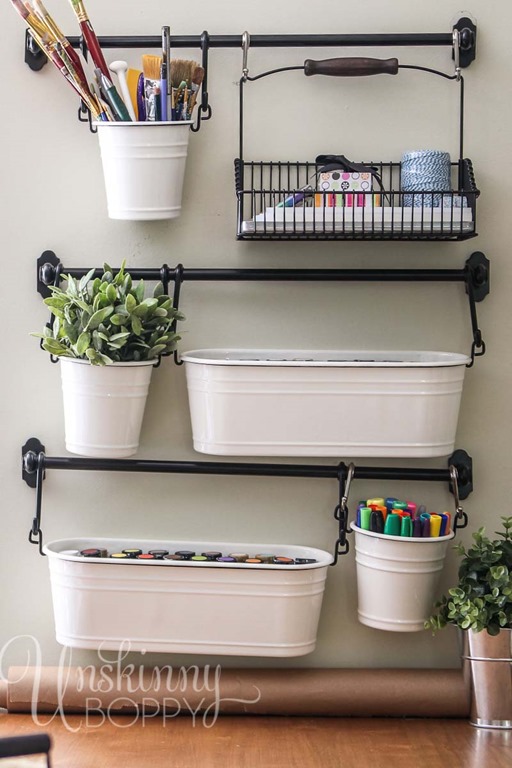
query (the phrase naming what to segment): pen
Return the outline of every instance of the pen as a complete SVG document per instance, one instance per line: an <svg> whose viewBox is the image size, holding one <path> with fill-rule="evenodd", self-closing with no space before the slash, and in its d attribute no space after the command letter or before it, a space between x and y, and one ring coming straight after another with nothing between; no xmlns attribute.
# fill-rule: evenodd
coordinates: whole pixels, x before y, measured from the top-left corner
<svg viewBox="0 0 512 768"><path fill-rule="evenodd" d="M307 185L299 191L288 197L285 200L278 203L276 207L280 208L283 207L291 207L298 204L302 202L308 197L312 195L314 190L311 185Z"/></svg>

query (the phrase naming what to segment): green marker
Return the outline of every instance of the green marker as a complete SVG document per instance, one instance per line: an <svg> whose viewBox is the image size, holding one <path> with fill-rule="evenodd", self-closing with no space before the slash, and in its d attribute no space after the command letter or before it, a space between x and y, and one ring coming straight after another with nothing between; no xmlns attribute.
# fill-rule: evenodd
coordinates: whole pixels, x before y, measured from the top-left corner
<svg viewBox="0 0 512 768"><path fill-rule="evenodd" d="M384 533L389 535L400 536L401 532L401 523L402 519L400 515L389 513L386 518L384 529Z"/></svg>
<svg viewBox="0 0 512 768"><path fill-rule="evenodd" d="M401 528L400 535L403 537L412 537L412 521L410 516L404 515L401 520Z"/></svg>
<svg viewBox="0 0 512 768"><path fill-rule="evenodd" d="M362 507L360 510L360 519L361 525L360 527L364 530L370 530L371 509L368 507Z"/></svg>

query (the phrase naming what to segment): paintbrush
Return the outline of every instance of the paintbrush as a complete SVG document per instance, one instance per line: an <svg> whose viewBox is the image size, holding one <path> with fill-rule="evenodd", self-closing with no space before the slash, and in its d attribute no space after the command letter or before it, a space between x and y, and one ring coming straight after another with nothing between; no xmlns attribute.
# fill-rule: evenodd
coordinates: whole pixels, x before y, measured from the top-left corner
<svg viewBox="0 0 512 768"><path fill-rule="evenodd" d="M81 27L87 47L91 55L95 68L99 68L105 77L109 78L109 71L96 35L84 6L83 0L70 0L72 6Z"/></svg>
<svg viewBox="0 0 512 768"><path fill-rule="evenodd" d="M171 72L171 83L173 88L178 88L183 81L190 84L194 70L198 66L197 62L190 60L172 59L170 68Z"/></svg>
<svg viewBox="0 0 512 768"><path fill-rule="evenodd" d="M117 121L131 122L131 118L126 106L109 77L104 75L98 67L94 71L100 92L103 96L105 100L109 105Z"/></svg>
<svg viewBox="0 0 512 768"><path fill-rule="evenodd" d="M168 53L170 50L170 29L167 25L162 28L162 60L160 72L160 93L161 121L168 121L168 104L169 64Z"/></svg>
<svg viewBox="0 0 512 768"><path fill-rule="evenodd" d="M27 23L40 39L44 39L47 35L49 40L54 40L53 36L48 36L48 31L44 25L40 21L31 11L30 9L25 6L21 0L11 0L12 5L19 14Z"/></svg>
<svg viewBox="0 0 512 768"><path fill-rule="evenodd" d="M88 82L79 57L67 38L62 32L49 13L41 0L33 0L35 12L39 19L43 22L54 37L63 47L66 54L72 65L77 77L81 83L84 89L88 90ZM25 2L26 7L29 7L29 3Z"/></svg>
<svg viewBox="0 0 512 768"><path fill-rule="evenodd" d="M74 77L67 67L62 58L62 48L59 49L60 43L49 42L49 36L46 31L41 38L33 29L29 29L29 33L47 57L56 67L70 84L86 105L95 119L99 117L100 112L94 98L90 94L89 89L85 90L80 83L76 81Z"/></svg>
<svg viewBox="0 0 512 768"><path fill-rule="evenodd" d="M161 102L160 98L161 90L161 83L160 78L162 59L158 56L146 54L142 56L142 65L144 77L144 91L146 110L146 121L157 121L161 119Z"/></svg>
<svg viewBox="0 0 512 768"><path fill-rule="evenodd" d="M188 118L190 118L193 110L196 103L197 97L203 81L205 72L203 66L196 65L192 76L191 83L191 89L192 93L189 100L188 109Z"/></svg>

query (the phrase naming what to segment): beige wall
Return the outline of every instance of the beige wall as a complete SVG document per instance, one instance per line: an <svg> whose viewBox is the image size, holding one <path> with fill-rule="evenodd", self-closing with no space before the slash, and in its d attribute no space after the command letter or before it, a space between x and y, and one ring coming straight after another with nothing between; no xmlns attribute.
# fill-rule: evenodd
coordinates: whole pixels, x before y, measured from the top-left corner
<svg viewBox="0 0 512 768"><path fill-rule="evenodd" d="M236 241L233 160L237 155L237 81L241 68L240 50L214 50L211 55L210 92L214 118L191 141L183 214L176 222L132 223L107 219L97 140L76 119L77 102L54 69L35 74L23 64L23 24L6 2L1 4L3 99L1 156L2 212L2 305L4 353L1 402L2 452L0 467L2 500L0 646L16 635L33 634L42 644L44 664L55 663L61 650L54 640L48 565L26 541L36 496L20 479L20 448L28 436L38 436L53 456L65 455L59 373L28 333L42 326L47 317L35 289L35 260L44 249L54 249L66 266L118 265L124 257L130 267L182 263L189 267L460 267L475 249L491 258L494 278L491 296L477 309L489 352L467 375L456 444L474 457L475 491L465 505L473 528L485 523L492 531L508 508L511 360L509 346L511 323L506 292L511 272L508 243L511 103L508 52L512 10L509 3L474 0L470 9L478 21L478 58L467 72L466 154L473 159L480 190L478 239L461 243L240 243ZM327 480L161 476L49 472L44 487L43 529L47 540L76 535L113 535L304 543L331 550L335 536L336 483ZM262 347L434 349L467 352L471 344L468 305L461 286L445 284L377 285L188 284L184 286L182 304L188 318L181 349L222 346ZM253 159L307 159L322 151L341 152L354 159L398 160L403 150L429 145L457 152L456 88L424 74L339 81L283 74L272 89L248 86L246 156ZM87 1L98 34L157 34L162 23L170 23L173 34L197 34L206 28L213 34L322 32L448 32L458 8L442 0L346 3L336 0L244 4L222 1L170 6L161 0L148 3ZM316 653L298 660L221 659L225 665L326 666L456 666L456 635L449 630L433 639L428 632L405 635L380 632L360 625L356 619L355 568L353 552L329 573ZM201 459L192 449L184 371L168 361L155 373L139 456L166 459ZM451 508L452 500L443 484L356 483L353 499L381 493L412 497L432 507ZM252 71L334 55L332 50L255 50L249 56ZM448 49L363 50L362 55L398 55L402 62L452 68ZM54 1L49 7L70 35L78 32L68 4ZM136 66L140 53L107 51L107 59L126 57ZM21 645L12 646L3 660L22 661ZM451 552L444 583L455 576L455 557ZM73 656L94 661L94 653ZM429 464L445 467L444 458Z"/></svg>

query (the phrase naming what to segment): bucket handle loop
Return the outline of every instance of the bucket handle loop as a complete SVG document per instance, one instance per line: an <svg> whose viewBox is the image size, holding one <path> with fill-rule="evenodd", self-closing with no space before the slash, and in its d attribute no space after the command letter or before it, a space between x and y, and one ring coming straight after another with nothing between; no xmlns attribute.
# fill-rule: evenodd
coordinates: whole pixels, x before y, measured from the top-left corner
<svg viewBox="0 0 512 768"><path fill-rule="evenodd" d="M350 547L349 543L346 537L348 532L348 499L350 490L350 486L355 472L355 465L351 462L347 468L344 463L340 463L338 467L339 499L334 511L334 517L338 522L338 538L335 545L333 565L337 564L339 556L348 554Z"/></svg>
<svg viewBox="0 0 512 768"><path fill-rule="evenodd" d="M183 264L179 263L174 270L174 284L173 303L173 307L175 310L179 310L179 304L181 288L183 281L183 271L184 269ZM183 365L183 361L179 357L178 350L174 350L173 358L176 365ZM177 325L177 319L175 318L172 323L171 328L172 333L176 333Z"/></svg>
<svg viewBox="0 0 512 768"><path fill-rule="evenodd" d="M462 507L459 496L458 483L458 473L456 467L450 464L449 469L451 489L454 497L455 510L455 514L453 526L454 533L456 534L457 529L466 527L468 523L468 518Z"/></svg>

